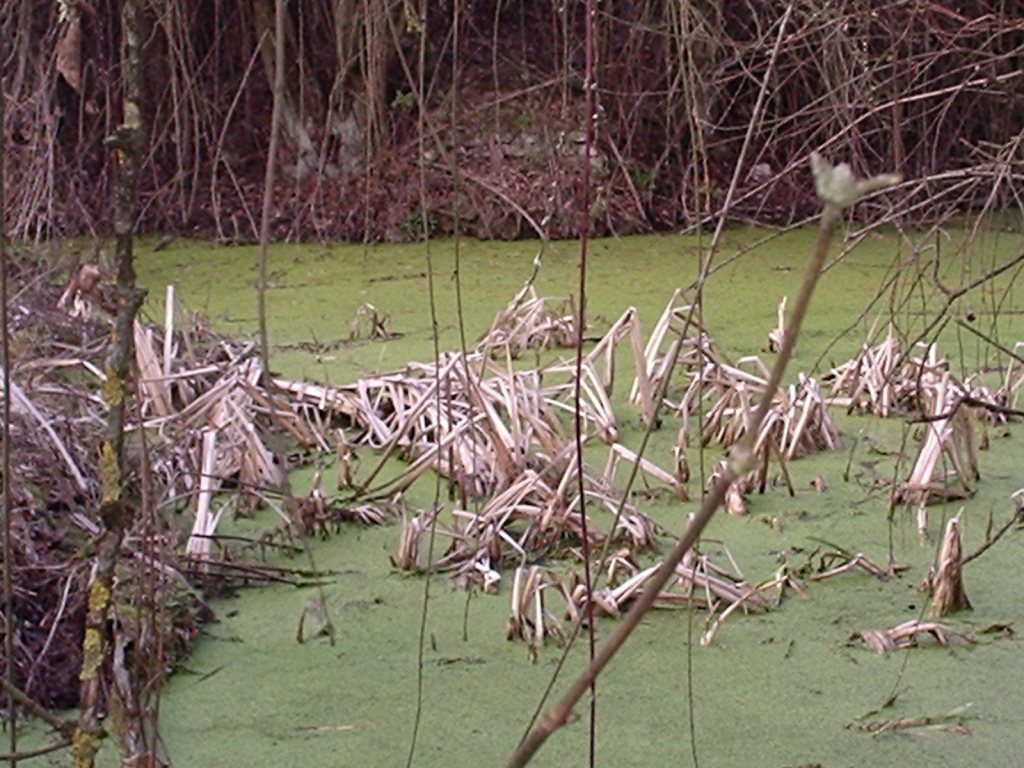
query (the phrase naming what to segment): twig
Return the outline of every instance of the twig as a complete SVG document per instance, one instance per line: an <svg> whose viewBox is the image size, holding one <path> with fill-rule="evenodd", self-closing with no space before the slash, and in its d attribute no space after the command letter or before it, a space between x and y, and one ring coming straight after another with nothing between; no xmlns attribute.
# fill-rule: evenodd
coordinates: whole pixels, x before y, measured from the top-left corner
<svg viewBox="0 0 1024 768"><path fill-rule="evenodd" d="M84 493L88 491L88 485L84 476L67 447L57 434L51 424L26 395L16 382L10 380L7 366L4 365L5 393L9 382L9 391L15 401L32 415L50 438L55 448L66 464L80 491ZM10 399L5 396L4 403L8 404ZM8 440L4 440L4 446L9 445ZM4 406L9 408L9 404ZM9 473L5 473L6 478Z"/></svg>
<svg viewBox="0 0 1024 768"><path fill-rule="evenodd" d="M596 630L594 622L594 596L591 566L591 545L589 537L583 452L584 428L581 408L583 381L583 339L586 326L588 246L591 223L591 154L595 137L596 108L595 97L597 86L595 79L595 0L585 0L585 66L584 79L585 101L585 130L584 153L581 163L582 173L578 216L579 236L578 299L575 347L576 358L573 399L576 460L584 583L587 600L585 608L589 660L593 664L596 652ZM595 768L597 735L597 675L590 680L588 759L590 768Z"/></svg>
<svg viewBox="0 0 1024 768"><path fill-rule="evenodd" d="M76 573L70 573L67 578L56 614L52 621L51 627L43 646L35 658L26 678L25 688L31 690L38 666L48 652L51 644L58 630L65 611L72 584L76 577Z"/></svg>
<svg viewBox="0 0 1024 768"><path fill-rule="evenodd" d="M15 764L19 761L41 756L47 754L67 748L72 743L70 738L66 738L57 742L41 747L29 750L0 754L0 762L6 762L11 764Z"/></svg>
<svg viewBox="0 0 1024 768"><path fill-rule="evenodd" d="M998 542L1013 525L1024 521L1024 507L1021 507L1000 527L998 531L976 550L963 558L962 565L965 565L977 558Z"/></svg>
<svg viewBox="0 0 1024 768"><path fill-rule="evenodd" d="M40 705L24 692L12 684L8 678L0 676L0 686L10 699L18 702L27 712L43 721L62 734L69 735L75 728L75 722L61 719Z"/></svg>
<svg viewBox="0 0 1024 768"><path fill-rule="evenodd" d="M424 673L428 616L433 569L432 565L441 488L442 399L441 382L441 362L438 317L431 246L426 167L424 158L426 85L425 81L428 17L426 0L419 0L415 9L416 17L415 22L418 41L418 72L415 81L407 69L404 56L399 56L418 102L417 137L419 204L425 254L431 325L431 335L434 357L433 382L433 396L435 411L435 424L438 434L435 459L438 470L434 488L433 515L429 525L427 555L428 566L423 587L423 598L417 638L416 691L415 710L405 768L412 768L422 719L425 681ZM393 19L389 18L388 25L397 43L398 34ZM407 21L411 20L411 15L407 14ZM406 9L413 10L410 4Z"/></svg>

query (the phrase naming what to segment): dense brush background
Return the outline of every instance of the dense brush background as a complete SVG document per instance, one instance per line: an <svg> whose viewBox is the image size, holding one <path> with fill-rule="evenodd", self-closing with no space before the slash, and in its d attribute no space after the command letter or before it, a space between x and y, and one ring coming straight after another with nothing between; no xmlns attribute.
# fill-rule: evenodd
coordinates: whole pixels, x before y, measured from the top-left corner
<svg viewBox="0 0 1024 768"><path fill-rule="evenodd" d="M755 125L746 167L734 169L786 5L760 2L644 2L602 2L596 22L598 130L594 159L593 231L616 234L684 228L715 214L735 171L741 185L732 215L767 223L790 223L814 212L804 160L815 147L852 162L858 172L897 169L914 180L899 215L906 224L985 206L1018 206L1023 172L1024 3L1014 2L901 1L797 2L771 73L765 115ZM584 4L542 0L429 3L425 19L408 0L309 0L288 4L286 105L274 235L294 239L401 240L459 229L481 237L572 237L579 226L573 207L582 150ZM153 0L144 4L146 157L142 171L141 230L201 235L227 241L255 240L271 110L273 0ZM109 230L113 160L103 141L120 122L119 3L109 0L43 2L12 0L0 8L0 25L13 44L2 74L8 102L4 132L11 139L8 214L13 237L92 235ZM426 166L428 222L420 209L418 171L421 159Z"/></svg>

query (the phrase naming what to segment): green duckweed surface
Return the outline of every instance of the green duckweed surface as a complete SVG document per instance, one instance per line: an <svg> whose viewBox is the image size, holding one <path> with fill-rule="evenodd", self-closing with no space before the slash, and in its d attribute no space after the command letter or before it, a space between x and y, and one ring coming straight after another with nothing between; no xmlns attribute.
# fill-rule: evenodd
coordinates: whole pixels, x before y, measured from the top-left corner
<svg viewBox="0 0 1024 768"><path fill-rule="evenodd" d="M948 621L979 641L974 645L935 645L883 657L848 641L857 630L887 627L921 616L927 600L917 588L932 561L941 524L962 505L932 506L929 539L921 540L909 513L898 510L889 526L885 488L905 430L899 421L840 416L845 449L792 462L795 497L776 486L751 499L748 517L716 516L701 550L723 562L726 546L750 582L771 578L783 550L799 566L824 539L885 564L891 539L895 559L911 566L900 578L882 582L859 570L807 587L803 597L789 592L778 611L728 619L708 648L696 646L705 616L674 609L651 613L598 684L598 763L611 766L690 765L690 704L700 766L950 766L1018 764L1024 748L1024 656L1013 628L1024 628L1021 535L1016 529L966 569L966 587L975 608ZM338 641L321 636L297 644L298 621L315 590L280 587L247 590L215 603L218 615L161 698L162 737L175 766L401 766L406 762L414 722L424 579L396 573L388 563L400 530L348 527L316 547L317 565L337 572L326 591ZM424 247L281 246L273 247L268 301L274 368L287 375L338 383L434 357ZM496 595L465 595L441 575L430 583L422 682L422 713L414 766L502 766L518 741L556 668L560 650L548 645L533 664L524 645L505 640L511 573ZM928 239L915 256L912 241L891 232L869 237L824 274L792 370L823 372L858 349L873 323L894 322L905 335L939 332L930 326L941 299L918 278L941 256L937 272L950 288L967 283L1022 250L1022 238L991 232L963 249L957 235ZM729 355L761 354L781 296L794 298L815 236L810 230L769 238L763 230L730 230L704 294L704 324ZM698 270L698 241L676 237L633 237L595 241L590 248L587 313L596 336L632 304L649 332L674 288L691 284ZM160 318L163 286L173 281L183 302L220 330L243 335L254 332L257 249L180 243L158 254L139 246L139 280L151 289L150 312ZM1010 347L1024 335L1019 313L1024 307L1010 272L983 288L964 293L951 307L952 321L942 327L940 341L957 374L1006 361L967 328L974 328ZM471 345L530 274L538 244L465 242L459 261L465 335ZM988 427L979 492L963 505L967 552L983 544L989 514L999 523L1012 513L1010 494L1023 484L1021 426ZM431 245L440 348L457 349L460 343L453 242ZM541 296L577 293L577 243L549 243L536 284ZM587 764L586 704L580 721L553 736L534 761L539 767ZM368 301L387 314L400 339L342 345L358 306ZM895 694L890 705L867 719L938 718L966 707L961 719L871 735L857 721ZM623 404L632 367L623 355L616 391L625 442L639 443L639 418ZM676 534L695 504L639 502ZM666 466L677 426L671 421L654 438L647 455ZM585 642L571 653L553 690L561 692L586 660ZM238 531L257 530L266 517L235 522ZM415 500L429 504L433 484L425 483ZM816 475L829 481L825 493L811 487ZM982 632L991 625L1008 625L1009 632ZM599 641L615 626L602 619ZM366 453L361 470L375 463Z"/></svg>

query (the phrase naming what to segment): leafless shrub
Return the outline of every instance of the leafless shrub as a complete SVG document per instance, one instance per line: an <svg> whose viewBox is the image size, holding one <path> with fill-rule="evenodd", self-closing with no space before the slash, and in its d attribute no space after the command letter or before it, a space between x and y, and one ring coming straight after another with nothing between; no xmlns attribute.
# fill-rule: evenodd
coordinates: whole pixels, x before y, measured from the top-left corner
<svg viewBox="0 0 1024 768"><path fill-rule="evenodd" d="M421 108L427 137L428 215L435 231L452 231L456 206L464 229L484 237L567 236L577 228L572 189L581 146L577 135L584 103L573 59L585 22L583 6L528 1L513 15L490 3L462 8L458 87L474 92L453 133L447 99L454 86L448 47L430 48L423 62L428 89L420 106L415 96L420 63L409 51L403 4L381 0L312 0L287 19L288 71L282 122L284 149L274 236L409 239L421 230L409 223L418 210L416 114ZM757 120L731 216L778 223L800 220L815 210L803 164L811 150L841 148L856 170L889 166L906 174L901 200L879 220L906 224L942 220L954 214L1021 208L1021 69L1024 23L1012 4L914 0L899 4L860 0L827 7L796 5L773 67L765 118ZM592 214L595 231L620 233L683 226L717 216L716 198L732 174L785 6L776 3L680 4L646 1L603 8L597 34L596 98L601 108L592 169L600 188ZM162 0L147 4L147 156L141 173L143 229L200 232L230 241L255 240L270 103L270 21L261 3ZM101 142L117 122L119 20L114 7L75 3L65 19L57 3L4 3L0 23L13 46L13 62L2 75L9 102L3 135L12 137L9 159L11 230L22 238L95 233L110 219L110 155ZM432 39L446 39L457 19L450 4L430 4L424 20ZM453 158L461 165L458 186L451 172ZM861 209L873 216L881 211L869 200Z"/></svg>

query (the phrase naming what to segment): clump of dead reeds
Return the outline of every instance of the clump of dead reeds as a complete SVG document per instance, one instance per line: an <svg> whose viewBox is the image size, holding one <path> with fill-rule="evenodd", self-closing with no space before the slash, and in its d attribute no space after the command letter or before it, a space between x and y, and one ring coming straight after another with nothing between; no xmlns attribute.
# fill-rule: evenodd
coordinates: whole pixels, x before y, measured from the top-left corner
<svg viewBox="0 0 1024 768"><path fill-rule="evenodd" d="M695 550L676 567L674 577L659 593L654 602L655 607L691 606L708 611L705 631L701 639L702 646L709 644L724 621L735 612L764 612L769 606L764 594L782 583L774 581L756 586L749 584L740 572L728 549L724 548L729 561L729 567L720 565L707 555ZM638 566L627 548L616 552L609 559L606 586L593 590L592 598L596 613L619 619L661 567L661 560L642 568ZM585 585L577 579L570 587L563 586L568 616L575 624L587 615L589 601Z"/></svg>
<svg viewBox="0 0 1024 768"><path fill-rule="evenodd" d="M919 395L923 410L921 429L923 434L919 451L907 480L892 492L892 504L906 504L916 506L919 511L919 528L924 529L927 525L926 504L940 500L946 501L973 496L980 475L978 461L978 443L975 432L976 410L964 404L959 387L947 371L933 368L922 372L919 378Z"/></svg>
<svg viewBox="0 0 1024 768"><path fill-rule="evenodd" d="M900 343L890 327L886 338L872 347L865 343L854 358L834 368L823 377L823 381L830 387L830 398L833 403L844 406L851 412L870 413L884 418L888 416L898 407L904 404L906 394L902 385L907 378L898 374L900 356Z"/></svg>
<svg viewBox="0 0 1024 768"><path fill-rule="evenodd" d="M364 303L358 307L350 325L349 340L359 339L384 340L395 338L397 334L391 329L391 317L389 313L383 312L371 303Z"/></svg>
<svg viewBox="0 0 1024 768"><path fill-rule="evenodd" d="M841 445L840 437L815 380L800 373L798 383L777 391L754 440L752 469L731 483L726 495L726 507L733 514L746 514L744 497L755 489L763 493L768 483L770 467L774 462L791 496L795 493L787 465L793 458L823 450L834 450ZM702 437L703 444L715 443L730 446L737 444L747 433L767 383L768 372L759 358L751 357L739 361L753 368L753 372L723 363L710 363L694 376L679 408L686 415L707 402Z"/></svg>
<svg viewBox="0 0 1024 768"><path fill-rule="evenodd" d="M835 368L824 377L830 388L830 401L856 411L885 417L898 412L917 425L918 451L907 477L892 489L890 499L892 505L904 504L916 509L919 530L926 531L928 519L926 505L973 496L980 478L979 451L987 445L987 437L978 435L978 424L1005 422L1017 415L1011 404L1022 380L1016 372L1012 357L999 387L988 386L980 372L961 380L950 372L951 365L940 353L936 344L919 344L920 354L908 357L901 350L901 344L890 326L886 339L874 346L864 345L856 357Z"/></svg>
<svg viewBox="0 0 1024 768"><path fill-rule="evenodd" d="M518 358L526 349L543 350L572 346L576 337L576 314L571 298L552 299L538 296L532 283L527 283L502 311L495 316L489 329L476 344L476 350L486 354Z"/></svg>
<svg viewBox="0 0 1024 768"><path fill-rule="evenodd" d="M530 649L532 659L536 661L538 651L549 637L559 644L564 643L565 637L561 622L546 609L544 591L557 586L557 582L539 566L518 567L515 571L511 593L511 609L505 636L510 640L516 639L525 641Z"/></svg>

